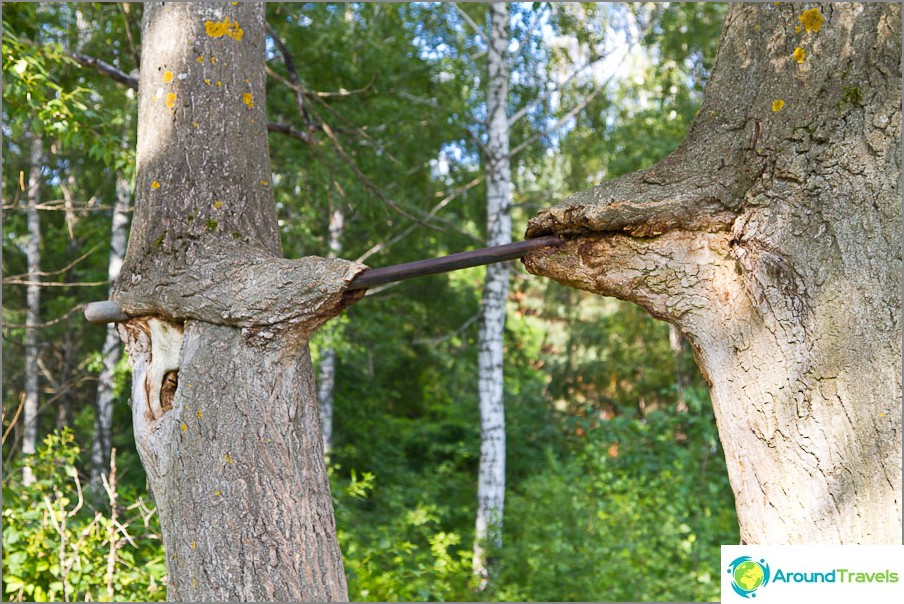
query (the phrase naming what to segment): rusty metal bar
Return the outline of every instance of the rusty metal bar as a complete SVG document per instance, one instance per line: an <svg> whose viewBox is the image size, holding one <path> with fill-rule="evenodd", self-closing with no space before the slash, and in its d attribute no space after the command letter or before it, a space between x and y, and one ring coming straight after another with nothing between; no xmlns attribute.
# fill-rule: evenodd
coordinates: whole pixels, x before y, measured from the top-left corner
<svg viewBox="0 0 904 604"><path fill-rule="evenodd" d="M440 257L363 271L352 280L347 289L351 291L365 289L378 285L478 266L502 262L521 258L528 252L536 249L561 245L564 241L557 236L545 236L519 242L458 253ZM85 317L89 322L96 323L123 322L130 318L115 301L90 302L84 306Z"/></svg>

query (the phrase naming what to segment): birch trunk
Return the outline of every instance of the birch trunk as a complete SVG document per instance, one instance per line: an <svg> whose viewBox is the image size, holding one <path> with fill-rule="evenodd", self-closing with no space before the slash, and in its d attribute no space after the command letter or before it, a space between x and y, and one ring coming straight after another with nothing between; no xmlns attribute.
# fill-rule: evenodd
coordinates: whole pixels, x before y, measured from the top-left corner
<svg viewBox="0 0 904 604"><path fill-rule="evenodd" d="M329 453L333 445L333 406L337 357L335 348L329 347L323 352L319 367L318 384L318 391L319 409L325 453ZM344 230L344 213L341 206L331 209L329 225L329 258L340 257L342 250L342 234Z"/></svg>
<svg viewBox="0 0 904 604"><path fill-rule="evenodd" d="M95 406L94 438L92 442L91 459L91 485L94 492L101 493L101 476L109 474L111 447L111 431L114 396L113 392L115 369L121 357L121 344L119 335L115 324L108 324L102 351L103 367L99 375ZM119 276L125 254L132 194L130 183L123 171L118 171L115 188L116 199L113 211L111 227L111 243L108 267L108 279L113 284ZM123 130L123 143L128 139L127 134L131 124L128 115Z"/></svg>
<svg viewBox="0 0 904 604"><path fill-rule="evenodd" d="M27 194L27 223L28 239L26 245L26 253L29 283L26 294L25 361L25 397L23 409L23 436L22 453L27 456L35 453L37 441L39 391L38 370L40 310L41 287L39 283L41 279L40 268L42 236L38 206L40 202L41 174L43 159L42 138L36 134L31 138L30 165ZM23 471L23 482L27 485L33 483L35 479L30 466L26 464Z"/></svg>
<svg viewBox="0 0 904 604"><path fill-rule="evenodd" d="M489 575L485 546L501 547L505 486L505 424L503 390L503 340L510 271L508 262L488 265L481 307L478 340L478 378L481 433L481 451L478 482L478 497L473 564L473 570L480 578L480 589L485 588ZM490 33L488 43L488 63L489 69L487 89L488 135L486 154L487 194L487 247L511 243L511 187L507 106L508 72L506 56L509 39L508 6L504 3L494 3L489 6L490 18Z"/></svg>
<svg viewBox="0 0 904 604"><path fill-rule="evenodd" d="M308 341L314 330L361 295L344 295L344 288L363 266L336 259L306 258L286 261L282 256L270 178L265 98L263 5L256 3L148 3L143 14L135 211L126 258L112 296L130 315L145 315L120 326L133 370L132 411L136 444L157 503L167 561L168 599L195 601L331 601L348 599L335 527Z"/></svg>
<svg viewBox="0 0 904 604"><path fill-rule="evenodd" d="M533 218L527 235L559 233L573 238L563 247L526 258L529 270L590 291L634 301L655 316L675 324L689 339L710 389L744 543L901 543L901 268L901 4L764 4L732 4L702 108L679 150L658 164L579 194Z"/></svg>

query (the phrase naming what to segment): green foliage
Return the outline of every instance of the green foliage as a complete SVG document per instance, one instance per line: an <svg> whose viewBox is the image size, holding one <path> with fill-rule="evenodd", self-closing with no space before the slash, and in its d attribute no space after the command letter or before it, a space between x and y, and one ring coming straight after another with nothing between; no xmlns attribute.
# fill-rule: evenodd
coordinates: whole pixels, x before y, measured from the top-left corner
<svg viewBox="0 0 904 604"><path fill-rule="evenodd" d="M27 463L37 480L26 487L21 481L23 463L15 463L4 482L3 531L3 572L2 589L5 601L156 601L165 599L165 589L160 583L165 567L162 544L156 536L159 531L155 515L148 510L143 513L144 504L134 489L118 489L117 519L108 510L92 509L76 466L80 453L72 431L67 429L47 436L38 451Z"/></svg>
<svg viewBox="0 0 904 604"><path fill-rule="evenodd" d="M706 397L697 393L685 414L655 412L646 417L619 417L605 422L581 420L582 436L571 456L551 461L547 470L524 481L508 499L505 545L498 554L499 576L492 595L501 600L705 601L719 598L719 544L736 542L738 538L725 471Z"/></svg>

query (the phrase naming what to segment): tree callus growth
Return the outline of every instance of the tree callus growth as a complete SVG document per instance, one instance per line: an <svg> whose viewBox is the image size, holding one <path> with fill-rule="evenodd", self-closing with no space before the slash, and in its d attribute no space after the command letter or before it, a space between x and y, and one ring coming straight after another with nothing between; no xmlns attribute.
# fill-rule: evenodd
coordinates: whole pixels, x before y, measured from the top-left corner
<svg viewBox="0 0 904 604"><path fill-rule="evenodd" d="M365 267L337 259L306 258L293 261L282 259L270 178L265 112L263 7L248 3L153 3L145 5L139 107L135 218L123 269L112 298L128 313L149 315L121 326L133 369L133 418L136 442L158 506L167 558L168 599L198 601L328 601L348 598L325 469L315 388L307 343L312 331L361 295L343 296L345 285Z"/></svg>
<svg viewBox="0 0 904 604"><path fill-rule="evenodd" d="M653 314L678 326L695 346L698 362L709 383L741 526L741 539L748 543L901 543L901 226L900 199L901 16L899 4L820 4L767 3L731 5L716 62L699 115L679 150L657 165L578 194L532 219L527 235L566 234L577 236L563 247L534 252L525 260L529 270L579 288L636 302Z"/></svg>

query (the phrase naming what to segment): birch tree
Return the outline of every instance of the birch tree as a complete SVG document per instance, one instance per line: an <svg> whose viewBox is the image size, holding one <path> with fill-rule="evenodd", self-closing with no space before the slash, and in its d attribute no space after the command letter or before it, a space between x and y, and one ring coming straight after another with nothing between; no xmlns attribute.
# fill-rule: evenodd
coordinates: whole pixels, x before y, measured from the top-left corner
<svg viewBox="0 0 904 604"><path fill-rule="evenodd" d="M42 233L39 212L42 164L44 159L42 137L35 133L31 136L30 155L30 165L27 192L27 227L28 237L25 247L28 270L27 276L28 282L26 294L25 387L23 410L23 422L24 432L22 444L22 454L31 456L36 450L38 419L39 387L38 372L40 311L41 295L40 273ZM23 481L27 486L35 480L30 467L26 465L23 472Z"/></svg>
<svg viewBox="0 0 904 604"><path fill-rule="evenodd" d="M315 329L358 297L343 294L344 286L364 267L337 259L283 259L271 187L265 106L263 5L256 3L149 3L144 9L139 102L135 217L121 274L112 297L133 319L120 326L133 371L131 403L136 444L157 503L166 553L169 599L199 601L327 601L348 598L334 524L308 340Z"/></svg>
<svg viewBox="0 0 904 604"><path fill-rule="evenodd" d="M99 492L101 477L109 471L111 448L111 431L114 396L114 377L115 369L121 358L121 344L116 325L111 323L107 325L105 337L101 354L103 366L98 378L98 384L95 405L95 418L91 452L91 486ZM119 169L116 174L115 195L116 196L111 223L110 250L108 265L108 278L112 284L119 276L125 254L132 195L131 184L123 169ZM123 145L128 140L127 133L129 129L130 121L127 114L123 131Z"/></svg>
<svg viewBox="0 0 904 604"><path fill-rule="evenodd" d="M529 270L578 288L635 302L655 316L676 325L689 340L710 390L744 543L899 543L901 531L901 225L900 202L901 13L899 4L766 4L732 4L726 18L721 44L702 106L681 147L660 163L577 194L532 218L527 236L557 233L570 238L564 249L534 253L525 261Z"/></svg>
<svg viewBox="0 0 904 604"><path fill-rule="evenodd" d="M510 265L506 263L488 265L480 312L478 339L478 377L481 444L478 483L478 498L473 565L475 574L481 578L481 588L486 586L488 575L485 545L500 546L505 494L505 461L504 362L503 342L506 306L509 288ZM487 95L488 137L485 152L487 191L487 247L511 243L511 176L509 152L509 122L507 112L508 69L506 57L509 41L508 6L504 3L494 3L489 5L490 29L488 40L488 70Z"/></svg>

